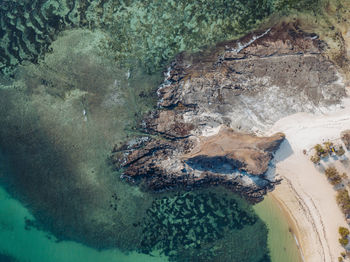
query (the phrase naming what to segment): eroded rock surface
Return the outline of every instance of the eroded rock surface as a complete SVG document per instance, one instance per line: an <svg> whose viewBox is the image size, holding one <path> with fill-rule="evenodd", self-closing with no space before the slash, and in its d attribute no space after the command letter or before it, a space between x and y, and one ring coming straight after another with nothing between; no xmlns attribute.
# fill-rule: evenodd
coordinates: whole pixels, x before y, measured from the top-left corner
<svg viewBox="0 0 350 262"><path fill-rule="evenodd" d="M222 128L218 134L208 137L200 137L199 143L197 145L189 154L184 155L183 160L189 165L195 169L208 170L212 170L217 173L232 173L237 169L253 175L260 175L266 172L273 153L278 149L285 136L281 133L278 133L270 137L260 137L234 132L232 129Z"/></svg>
<svg viewBox="0 0 350 262"><path fill-rule="evenodd" d="M182 53L174 61L168 71L163 85L158 89L159 101L159 108L144 119L142 128L149 136L120 147L115 147L113 158L116 165L125 169L123 177L133 182L142 180L147 188L157 191L181 186L190 187L206 184L224 184L253 201L259 201L264 194L274 186L274 182L268 180L264 177L274 153L284 138L284 134L276 134L271 137L259 137L255 135L262 133L277 120L290 114L303 111L310 112L321 111L325 108L338 104L345 95L345 87L334 65L321 54L325 45L316 35L304 33L294 26L285 24L268 30L251 34L239 40L219 44L214 49L201 54L189 55Z"/></svg>

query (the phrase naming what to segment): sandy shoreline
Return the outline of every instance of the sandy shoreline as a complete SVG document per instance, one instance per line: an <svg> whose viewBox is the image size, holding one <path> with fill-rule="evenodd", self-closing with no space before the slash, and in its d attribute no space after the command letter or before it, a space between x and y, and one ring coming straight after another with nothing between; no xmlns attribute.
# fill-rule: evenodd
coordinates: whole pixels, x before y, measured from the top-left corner
<svg viewBox="0 0 350 262"><path fill-rule="evenodd" d="M347 226L345 218L336 203L336 192L329 183L324 175L320 170L335 163L335 159L329 158L326 162L322 161L320 165L316 167L309 159L310 156L302 154L304 149L308 150L316 144L328 140L339 140L341 130L350 129L350 99L345 99L343 105L343 107L326 114L318 115L299 113L279 120L268 133L272 133L280 131L286 133L286 141L282 144L280 149L276 152L275 163L275 173L279 175L283 180L271 194L280 204L291 219L295 227L293 230L300 244L303 258L307 262L330 262L337 261L340 254L344 249L338 242L338 226ZM344 170L350 171L349 166L343 166ZM348 151L345 156L350 159L350 154Z"/></svg>
<svg viewBox="0 0 350 262"><path fill-rule="evenodd" d="M291 233L292 233L298 248L299 254L299 260L297 261L304 261L304 254L301 245L301 237L302 233L300 231L299 227L297 226L297 222L295 216L294 218L293 213L285 203L281 200L281 196L278 194L271 192L269 195L273 201L277 204L281 211L283 215L283 216L286 220L289 227ZM284 191L286 192L285 188Z"/></svg>

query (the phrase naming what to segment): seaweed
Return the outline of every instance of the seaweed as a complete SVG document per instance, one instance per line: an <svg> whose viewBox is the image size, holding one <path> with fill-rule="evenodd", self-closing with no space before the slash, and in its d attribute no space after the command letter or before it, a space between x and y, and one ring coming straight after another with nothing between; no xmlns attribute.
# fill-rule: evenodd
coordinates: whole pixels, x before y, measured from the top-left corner
<svg viewBox="0 0 350 262"><path fill-rule="evenodd" d="M231 197L226 197L218 193L209 191L192 192L185 192L181 194L174 194L158 199L153 200L152 206L147 211L143 223L143 228L140 247L140 252L148 254L158 249L173 261L183 261L183 257L188 256L190 253L192 257L188 257L189 261L211 261L215 255L216 244L227 237L227 234L232 234L233 236L246 227L252 226L258 223L258 218L251 210L247 210L238 200ZM201 252L204 245L208 251L204 255ZM195 250L201 250L200 255L197 257Z"/></svg>

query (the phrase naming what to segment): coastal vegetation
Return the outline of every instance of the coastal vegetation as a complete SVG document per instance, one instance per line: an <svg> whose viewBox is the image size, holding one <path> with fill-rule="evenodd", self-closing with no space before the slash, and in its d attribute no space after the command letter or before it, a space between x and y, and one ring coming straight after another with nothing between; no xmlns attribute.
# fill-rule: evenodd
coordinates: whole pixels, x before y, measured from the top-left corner
<svg viewBox="0 0 350 262"><path fill-rule="evenodd" d="M338 204L340 207L343 213L346 215L350 214L350 198L349 193L347 189L340 189L342 190L338 190L337 193L336 199Z"/></svg>
<svg viewBox="0 0 350 262"><path fill-rule="evenodd" d="M325 170L325 174L329 181L332 185L336 185L342 182L342 178L341 176L335 167L329 167Z"/></svg>
<svg viewBox="0 0 350 262"><path fill-rule="evenodd" d="M339 241L340 244L344 247L348 245L349 243L349 236L350 232L347 228L343 227L339 227L338 231L340 236ZM343 252L342 251L341 256L338 257L338 261L340 262L344 261L344 260L346 257L347 256L345 252Z"/></svg>
<svg viewBox="0 0 350 262"><path fill-rule="evenodd" d="M344 172L341 173L337 168L335 162L334 165L330 165L324 169L324 173L329 183L333 186L336 191L336 201L343 214L347 219L347 223L350 216L350 197L348 189L348 183L349 183L347 174ZM348 131L343 131L341 134L341 140L343 144L339 143L334 143L330 141L327 141L322 144L316 144L312 149L313 154L310 158L311 161L319 166L321 160L324 160L326 164L328 160L329 161L328 157L333 156L333 160L335 161L340 157L345 155L344 145L347 150L349 150L350 132ZM338 258L338 261L340 262L344 261L347 257L347 247L349 243L349 236L350 232L348 228L344 227L339 227L338 232L340 236L338 240L341 245L346 249L346 252L342 252ZM304 154L308 154L306 150L304 150Z"/></svg>
<svg viewBox="0 0 350 262"><path fill-rule="evenodd" d="M348 238L349 234L350 233L348 229L344 227L339 227L338 231L341 237L339 240L339 242L342 246L346 246L349 242Z"/></svg>
<svg viewBox="0 0 350 262"><path fill-rule="evenodd" d="M321 160L329 156L332 156L333 154L339 157L344 155L345 153L345 151L342 145L336 145L332 142L328 141L321 144L316 144L313 148L314 153L310 158L310 159L314 164L318 164Z"/></svg>
<svg viewBox="0 0 350 262"><path fill-rule="evenodd" d="M343 146L339 146L338 150L335 152L337 156L343 156L345 154L345 150L344 150Z"/></svg>

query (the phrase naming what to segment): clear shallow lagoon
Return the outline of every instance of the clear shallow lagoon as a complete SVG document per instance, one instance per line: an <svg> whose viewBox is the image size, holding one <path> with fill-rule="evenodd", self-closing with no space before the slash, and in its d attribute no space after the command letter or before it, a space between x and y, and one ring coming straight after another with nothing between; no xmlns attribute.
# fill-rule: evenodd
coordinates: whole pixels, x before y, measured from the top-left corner
<svg viewBox="0 0 350 262"><path fill-rule="evenodd" d="M1 187L0 192L0 253L9 255L21 262L76 262L80 261L89 262L119 261L132 262L141 262L148 261L161 262L168 261L167 257L154 256L150 256L134 252L125 254L117 250L112 250L100 251L72 241L67 241L57 242L53 236L46 232L33 229L25 230L25 218L34 219L28 211L20 202L12 198Z"/></svg>
<svg viewBox="0 0 350 262"><path fill-rule="evenodd" d="M3 188L0 188L0 253L9 255L21 262L75 262L79 261L90 262L103 262L108 261L129 262L163 262L168 261L167 257L159 255L155 253L151 256L135 252L131 252L127 254L115 249L100 251L72 241L65 241L57 242L53 236L49 233L32 228L29 230L25 230L25 218L34 219L28 211L20 202L10 197ZM268 240L271 258L271 262L297 262L301 261L298 250L292 235L289 231L289 227L286 219L277 205L269 196L266 200L259 204L254 208L268 226L269 230Z"/></svg>
<svg viewBox="0 0 350 262"><path fill-rule="evenodd" d="M291 227L288 223L286 215L281 208L277 202L269 195L265 197L264 201L254 206L254 209L260 217L266 224L268 228L269 232L268 237L268 246L270 251L271 261L275 262L279 261L288 262L300 262L302 261L300 253L298 249L294 235L292 234Z"/></svg>

